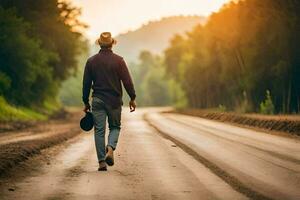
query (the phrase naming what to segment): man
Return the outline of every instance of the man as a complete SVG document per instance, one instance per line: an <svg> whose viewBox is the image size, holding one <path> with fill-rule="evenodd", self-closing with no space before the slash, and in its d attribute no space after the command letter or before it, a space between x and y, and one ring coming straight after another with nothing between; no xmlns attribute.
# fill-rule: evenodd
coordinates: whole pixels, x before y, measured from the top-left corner
<svg viewBox="0 0 300 200"><path fill-rule="evenodd" d="M131 112L135 111L136 105L135 100L136 96L133 83L126 65L123 58L112 52L112 46L116 44L116 41L109 32L105 32L100 35L100 38L96 40L96 44L100 45L101 49L97 54L89 58L85 67L83 79L83 101L85 105L84 112L90 111L89 97L91 86L93 90L92 98L92 112L94 120L95 141L97 154L99 165L98 171L106 171L107 169L106 163L111 167L114 163L114 159L113 152L116 148L118 141L120 131L121 121L122 92L121 81L130 97L129 107ZM109 129L108 143L105 147L105 136L106 118L108 119Z"/></svg>

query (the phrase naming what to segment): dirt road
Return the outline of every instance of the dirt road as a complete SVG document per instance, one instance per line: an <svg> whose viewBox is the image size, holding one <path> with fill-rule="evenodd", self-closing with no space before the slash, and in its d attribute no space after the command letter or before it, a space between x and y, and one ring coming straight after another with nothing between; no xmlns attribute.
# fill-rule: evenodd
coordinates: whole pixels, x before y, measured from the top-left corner
<svg viewBox="0 0 300 200"><path fill-rule="evenodd" d="M220 199L300 199L300 143L295 139L285 138L252 131L197 118L171 114L157 114L151 109L141 109L134 113L130 113L124 108L122 131L118 148L115 154L117 163L106 172L98 172L92 132L89 134L83 133L67 143L45 151L41 155L27 161L25 167L16 168L13 176L1 180L0 189L0 200L20 199L24 200L45 199L49 200L60 199L152 199Z"/></svg>

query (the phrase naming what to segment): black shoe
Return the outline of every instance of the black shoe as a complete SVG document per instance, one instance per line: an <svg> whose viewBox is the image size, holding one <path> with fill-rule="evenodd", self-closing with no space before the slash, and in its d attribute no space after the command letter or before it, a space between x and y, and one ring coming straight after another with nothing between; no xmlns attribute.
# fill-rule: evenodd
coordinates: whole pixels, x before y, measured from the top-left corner
<svg viewBox="0 0 300 200"><path fill-rule="evenodd" d="M108 146L106 149L107 153L106 154L105 162L110 166L113 166L114 164L114 158L113 151L112 147Z"/></svg>
<svg viewBox="0 0 300 200"><path fill-rule="evenodd" d="M107 167L102 167L100 168L99 166L98 171L107 171Z"/></svg>
<svg viewBox="0 0 300 200"><path fill-rule="evenodd" d="M99 161L99 166L98 171L107 171L107 167L105 161L101 161L100 163Z"/></svg>

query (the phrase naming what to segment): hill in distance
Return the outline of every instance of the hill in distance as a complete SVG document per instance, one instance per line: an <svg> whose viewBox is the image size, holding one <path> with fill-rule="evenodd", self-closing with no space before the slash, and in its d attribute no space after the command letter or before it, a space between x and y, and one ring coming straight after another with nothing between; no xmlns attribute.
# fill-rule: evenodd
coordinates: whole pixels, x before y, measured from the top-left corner
<svg viewBox="0 0 300 200"><path fill-rule="evenodd" d="M117 44L113 50L117 53L124 57L127 62L133 62L137 60L140 51L144 50L148 50L154 53L160 54L168 45L171 38L176 34L181 34L188 31L192 30L197 24L203 24L207 21L205 17L197 16L173 16L163 18L157 21L151 21L134 31L130 31L126 33L116 36Z"/></svg>

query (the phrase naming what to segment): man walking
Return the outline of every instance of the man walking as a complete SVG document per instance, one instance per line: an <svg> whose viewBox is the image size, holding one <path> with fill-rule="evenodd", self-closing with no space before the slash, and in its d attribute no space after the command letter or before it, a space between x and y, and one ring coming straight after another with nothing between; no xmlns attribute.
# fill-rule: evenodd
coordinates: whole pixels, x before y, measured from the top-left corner
<svg viewBox="0 0 300 200"><path fill-rule="evenodd" d="M131 112L135 111L136 105L135 100L136 96L133 83L126 65L122 57L119 56L112 52L112 46L116 44L116 41L109 32L105 32L100 35L100 38L95 41L101 48L97 54L89 58L85 67L83 79L83 101L85 105L84 112L87 112L90 108L89 99L90 89L93 88L92 101L92 112L94 120L95 140L97 154L99 165L98 171L106 171L107 169L106 163L111 167L114 163L114 159L113 152L116 148L118 141L121 125L122 90L121 81L131 99L129 105ZM108 143L105 147L105 135L106 119L108 119L109 129Z"/></svg>

